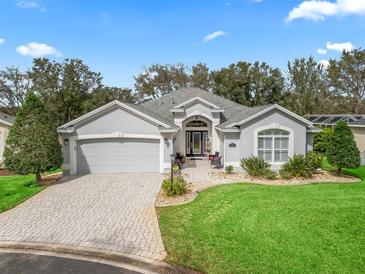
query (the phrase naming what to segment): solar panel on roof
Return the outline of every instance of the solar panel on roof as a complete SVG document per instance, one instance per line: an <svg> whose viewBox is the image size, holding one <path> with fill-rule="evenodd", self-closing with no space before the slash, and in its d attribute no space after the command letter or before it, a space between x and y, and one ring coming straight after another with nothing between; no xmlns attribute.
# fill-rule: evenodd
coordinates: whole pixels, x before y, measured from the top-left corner
<svg viewBox="0 0 365 274"><path fill-rule="evenodd" d="M320 117L312 122L316 123L320 123L323 122L329 118L329 116L320 116Z"/></svg>

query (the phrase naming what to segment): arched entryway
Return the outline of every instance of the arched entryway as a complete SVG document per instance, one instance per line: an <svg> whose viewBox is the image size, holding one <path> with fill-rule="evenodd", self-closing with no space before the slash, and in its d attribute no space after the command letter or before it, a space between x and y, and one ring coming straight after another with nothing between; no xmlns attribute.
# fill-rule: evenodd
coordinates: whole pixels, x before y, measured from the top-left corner
<svg viewBox="0 0 365 274"><path fill-rule="evenodd" d="M184 139L184 143L185 155L188 157L204 157L211 153L212 141L211 143L212 135L212 125L211 121L206 118L202 116L194 116L185 120L183 124Z"/></svg>

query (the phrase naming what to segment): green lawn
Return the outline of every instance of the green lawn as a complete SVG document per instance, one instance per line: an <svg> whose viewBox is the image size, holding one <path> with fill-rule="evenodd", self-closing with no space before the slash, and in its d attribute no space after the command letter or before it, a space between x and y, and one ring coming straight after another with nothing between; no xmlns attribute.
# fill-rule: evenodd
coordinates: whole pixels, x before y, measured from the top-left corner
<svg viewBox="0 0 365 274"><path fill-rule="evenodd" d="M36 183L34 175L29 175L25 176L0 176L0 212L2 212L13 207L17 205L31 196L45 188L44 186L41 186Z"/></svg>
<svg viewBox="0 0 365 274"><path fill-rule="evenodd" d="M207 273L365 273L365 166L345 172L359 175L364 182L351 184L319 184L300 186L267 186L247 184L223 185L202 191L194 202L185 205L158 209L161 230L168 253L167 262L182 265Z"/></svg>

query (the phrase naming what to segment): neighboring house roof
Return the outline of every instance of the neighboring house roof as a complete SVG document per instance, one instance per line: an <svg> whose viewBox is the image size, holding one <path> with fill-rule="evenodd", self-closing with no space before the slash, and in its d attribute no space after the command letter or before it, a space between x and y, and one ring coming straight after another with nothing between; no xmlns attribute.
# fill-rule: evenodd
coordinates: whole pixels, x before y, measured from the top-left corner
<svg viewBox="0 0 365 274"><path fill-rule="evenodd" d="M365 127L365 118L360 118L362 119L358 119L357 121L350 122L349 125L351 127Z"/></svg>
<svg viewBox="0 0 365 274"><path fill-rule="evenodd" d="M9 126L12 126L15 118L14 116L7 114L1 111L0 112L0 123L2 123Z"/></svg>
<svg viewBox="0 0 365 274"><path fill-rule="evenodd" d="M304 117L313 123L313 124L327 126L331 126L336 125L337 122L342 121L343 121L349 124L349 125L355 122L364 118L365 118L365 114L313 114L311 115L307 115Z"/></svg>

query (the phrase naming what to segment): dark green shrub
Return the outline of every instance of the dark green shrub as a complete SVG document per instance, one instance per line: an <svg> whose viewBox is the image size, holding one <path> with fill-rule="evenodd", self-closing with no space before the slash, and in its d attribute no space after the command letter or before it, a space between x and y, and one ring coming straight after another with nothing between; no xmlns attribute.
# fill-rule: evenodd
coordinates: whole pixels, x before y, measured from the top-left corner
<svg viewBox="0 0 365 274"><path fill-rule="evenodd" d="M313 146L313 150L317 152L321 153L324 155L326 154L327 150L330 146L331 144L331 140L333 132L331 128L323 128L322 131L314 134Z"/></svg>
<svg viewBox="0 0 365 274"><path fill-rule="evenodd" d="M279 173L282 178L288 179L294 177L300 177L307 178L311 177L313 172L313 168L304 155L300 154L298 154L289 159L287 163L283 164Z"/></svg>
<svg viewBox="0 0 365 274"><path fill-rule="evenodd" d="M171 184L171 179L169 178L164 179L162 185L162 189L165 195L168 196L174 196L183 194L187 192L186 182L185 181L183 177L179 176L173 178L173 182Z"/></svg>
<svg viewBox="0 0 365 274"><path fill-rule="evenodd" d="M229 165L225 167L225 170L227 174L232 174L234 169L232 165Z"/></svg>
<svg viewBox="0 0 365 274"><path fill-rule="evenodd" d="M265 177L265 176L270 169L270 164L269 164L262 159L257 157L251 156L251 157L243 159L241 159L241 167L246 171L248 175L255 177Z"/></svg>
<svg viewBox="0 0 365 274"><path fill-rule="evenodd" d="M333 134L331 138L331 144L327 150L326 156L330 164L337 167L339 172L341 172L342 168L354 168L360 166L360 154L355 142L353 134L351 130L346 123L341 121L337 123L334 129Z"/></svg>
<svg viewBox="0 0 365 274"><path fill-rule="evenodd" d="M323 155L318 152L312 151L308 151L306 155L306 158L308 162L312 168L314 170L320 168L322 163L323 157Z"/></svg>

